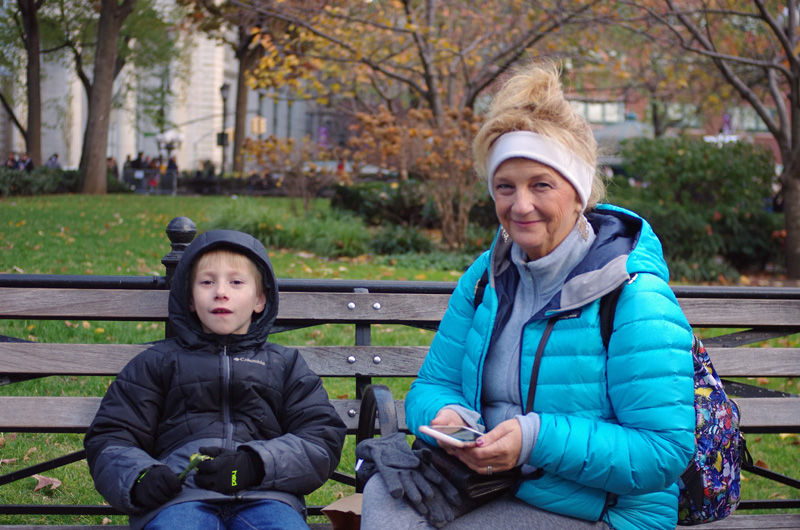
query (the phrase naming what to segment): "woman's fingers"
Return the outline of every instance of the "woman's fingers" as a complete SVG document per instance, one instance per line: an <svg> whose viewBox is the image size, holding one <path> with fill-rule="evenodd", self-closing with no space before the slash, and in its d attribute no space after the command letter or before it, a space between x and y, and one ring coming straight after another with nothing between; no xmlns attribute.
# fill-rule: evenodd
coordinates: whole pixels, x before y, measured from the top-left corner
<svg viewBox="0 0 800 530"><path fill-rule="evenodd" d="M488 467L492 466L492 472L504 471L515 467L518 461L521 450L522 435L519 423L515 418L504 422L478 439L475 447L457 449L453 452L458 458L476 472L484 474L488 474Z"/></svg>

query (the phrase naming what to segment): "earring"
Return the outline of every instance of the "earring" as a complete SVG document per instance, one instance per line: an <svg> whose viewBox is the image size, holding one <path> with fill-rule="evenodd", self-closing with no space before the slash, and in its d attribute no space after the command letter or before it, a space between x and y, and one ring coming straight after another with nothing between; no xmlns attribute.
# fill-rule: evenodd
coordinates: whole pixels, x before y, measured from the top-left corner
<svg viewBox="0 0 800 530"><path fill-rule="evenodd" d="M505 243L507 242L509 238L509 234L506 231L504 227L501 227L501 236L503 240L504 244Z"/></svg>
<svg viewBox="0 0 800 530"><path fill-rule="evenodd" d="M581 215L578 221L578 232L580 236L584 241L588 241L589 231L588 223L585 216Z"/></svg>

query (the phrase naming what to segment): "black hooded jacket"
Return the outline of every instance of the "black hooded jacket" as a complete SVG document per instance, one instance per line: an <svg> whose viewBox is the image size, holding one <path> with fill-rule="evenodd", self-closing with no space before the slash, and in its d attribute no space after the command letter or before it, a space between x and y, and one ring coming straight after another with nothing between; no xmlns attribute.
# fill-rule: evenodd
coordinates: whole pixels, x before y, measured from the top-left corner
<svg viewBox="0 0 800 530"><path fill-rule="evenodd" d="M330 403L319 377L309 369L297 350L266 342L278 311L278 292L275 277L264 245L245 233L233 231L212 231L199 235L185 252L173 278L169 299L169 317L178 337L156 343L133 359L111 384L84 440L89 467L97 489L111 505L130 515L131 530L139 530L163 508L178 502L276 499L284 502L304 513L303 495L314 491L330 477L338 463L347 429ZM205 252L222 247L246 254L261 270L268 299L264 312L255 315L246 335L223 335L204 332L197 316L189 310L191 265ZM217 446L233 449L245 444L261 457L266 475L259 486L230 496L197 487L190 473L180 494L162 507L149 512L133 504L130 495L133 484L143 471L164 462L179 474L186 466L190 456L204 446Z"/></svg>

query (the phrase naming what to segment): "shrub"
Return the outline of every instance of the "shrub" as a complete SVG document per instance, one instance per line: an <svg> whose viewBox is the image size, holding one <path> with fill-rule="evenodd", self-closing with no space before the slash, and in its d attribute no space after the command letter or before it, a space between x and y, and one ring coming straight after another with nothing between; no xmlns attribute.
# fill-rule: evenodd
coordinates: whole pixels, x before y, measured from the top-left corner
<svg viewBox="0 0 800 530"><path fill-rule="evenodd" d="M432 242L422 233L416 227L405 227L394 225L387 225L379 230L374 236L371 242L371 247L374 253L379 254L392 254L423 253L430 252L433 248Z"/></svg>
<svg viewBox="0 0 800 530"><path fill-rule="evenodd" d="M639 139L624 142L622 150L625 172L642 182L642 196L648 200L676 203L683 206L698 205L717 208L731 206L742 207L747 210L760 209L772 199L772 186L776 176L772 152L764 147L742 142L727 143L721 146L687 137L677 138Z"/></svg>
<svg viewBox="0 0 800 530"><path fill-rule="evenodd" d="M39 167L30 172L26 171L4 168L0 170L0 192L3 196L24 195L34 195L51 194L61 191L65 186L61 179L62 171L44 167Z"/></svg>
<svg viewBox="0 0 800 530"><path fill-rule="evenodd" d="M232 229L249 233L269 247L303 250L327 257L358 256L369 252L371 235L360 219L346 212L328 211L312 211L306 216L294 215L287 209L265 207L264 202L241 198L231 202L229 207L218 212L208 223L209 229Z"/></svg>
<svg viewBox="0 0 800 530"><path fill-rule="evenodd" d="M684 138L642 139L626 142L622 150L627 174L632 175L633 185L614 178L609 186L609 195L615 203L637 212L650 222L662 242L664 253L674 277L694 281L717 280L719 276L732 277L742 273L759 272L769 263L778 264L782 261L781 239L775 235L780 234L783 224L782 215L771 213L772 183L775 177L774 165L771 152L761 147L743 143L727 144L721 147L701 141Z"/></svg>
<svg viewBox="0 0 800 530"><path fill-rule="evenodd" d="M472 254L464 252L440 251L418 254L406 254L383 256L376 259L376 264L381 264L395 266L401 268L410 269L446 271L465 271L475 260L479 254Z"/></svg>
<svg viewBox="0 0 800 530"><path fill-rule="evenodd" d="M353 212L372 225L384 225L388 223L396 225L426 227L439 226L439 220L435 208L425 192L422 184L416 179L396 182L377 181L345 185L341 184L334 187L331 206L337 209Z"/></svg>
<svg viewBox="0 0 800 530"><path fill-rule="evenodd" d="M79 192L79 172L75 170L66 170L56 169L40 166L30 172L4 168L0 168L0 196L32 196L50 194L75 193ZM124 184L109 176L107 183L107 192L112 193L124 193L129 191Z"/></svg>

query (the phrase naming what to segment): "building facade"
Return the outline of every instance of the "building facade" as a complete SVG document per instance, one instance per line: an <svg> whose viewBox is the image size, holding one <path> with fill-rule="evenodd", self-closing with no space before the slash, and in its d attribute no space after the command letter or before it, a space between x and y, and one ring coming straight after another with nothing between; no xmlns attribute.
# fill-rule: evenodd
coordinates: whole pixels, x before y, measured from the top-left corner
<svg viewBox="0 0 800 530"><path fill-rule="evenodd" d="M225 172L231 172L237 72L238 66L232 48L197 33L186 35L185 57L180 58L187 63L183 73L168 80L173 97L163 112L180 141L171 152L181 170L196 170L210 162L218 174L223 160L223 147L218 145L218 134L227 129L230 137L225 155ZM57 152L63 168L78 168L80 161L82 142L88 110L86 94L82 84L71 68L59 62L45 60L42 65L42 162ZM279 138L292 137L299 140L307 135L316 140L321 130L319 123L325 116L316 112L313 103L292 99L290 95L248 90L246 134L253 139L275 134ZM107 156L116 159L120 172L127 157L135 158L140 151L150 158L166 157L167 153L157 139L160 131L142 114L137 90L132 90L111 110ZM21 153L25 151L25 141L5 111L0 108L0 149ZM18 106L14 110L21 123L26 124L25 98L18 88L24 86L24 79L17 80L4 76L4 82L16 85ZM220 88L227 83L230 88L224 111ZM115 92L119 92L123 82L124 71L117 79ZM262 116L263 129L256 128L253 121ZM223 114L227 122L223 127Z"/></svg>

